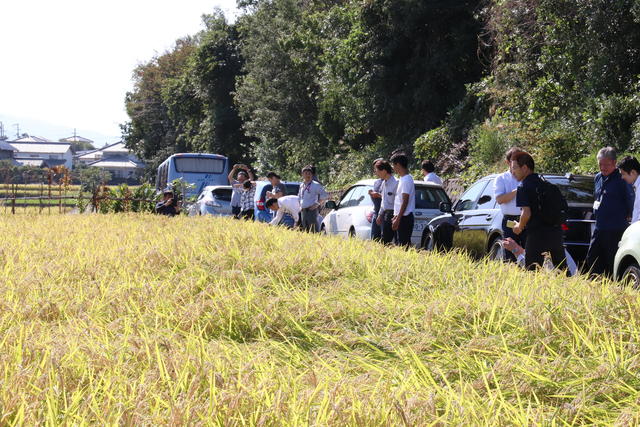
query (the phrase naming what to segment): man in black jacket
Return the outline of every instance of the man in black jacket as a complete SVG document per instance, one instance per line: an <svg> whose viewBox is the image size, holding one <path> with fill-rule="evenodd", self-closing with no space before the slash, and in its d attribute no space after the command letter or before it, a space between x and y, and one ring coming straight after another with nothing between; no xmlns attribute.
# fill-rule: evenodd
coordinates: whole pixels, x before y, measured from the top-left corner
<svg viewBox="0 0 640 427"><path fill-rule="evenodd" d="M542 200L538 200L543 191L544 182L538 174L534 173L535 167L533 158L527 152L518 152L511 156L511 170L516 179L521 183L517 190L516 199L516 206L522 209L520 219L512 230L517 236L527 229L527 237L525 245L525 268L531 270L544 266L544 253L549 251L553 264L557 268L566 268L566 264L561 225L547 224L542 216L541 207Z"/></svg>
<svg viewBox="0 0 640 427"><path fill-rule="evenodd" d="M179 214L180 210L175 199L174 194L171 188L166 188L163 192L163 200L157 203L155 207L155 211L157 214L169 216L174 216Z"/></svg>

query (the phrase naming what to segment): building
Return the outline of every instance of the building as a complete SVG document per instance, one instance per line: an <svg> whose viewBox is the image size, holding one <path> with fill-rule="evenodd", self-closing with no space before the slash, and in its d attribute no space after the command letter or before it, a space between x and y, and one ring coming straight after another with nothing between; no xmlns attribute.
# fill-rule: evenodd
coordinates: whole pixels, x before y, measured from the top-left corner
<svg viewBox="0 0 640 427"><path fill-rule="evenodd" d="M12 145L2 140L0 140L0 160L9 160L13 159L13 154L16 150Z"/></svg>
<svg viewBox="0 0 640 427"><path fill-rule="evenodd" d="M79 152L74 156L74 161L78 164L83 164L88 166L101 168L109 172L112 177L112 183L133 181L137 181L145 168L145 164L126 147L122 141L94 150Z"/></svg>
<svg viewBox="0 0 640 427"><path fill-rule="evenodd" d="M8 143L16 150L13 154L14 159L18 165L28 166L51 167L63 165L70 170L73 166L73 156L70 143L55 142L39 137L27 136Z"/></svg>

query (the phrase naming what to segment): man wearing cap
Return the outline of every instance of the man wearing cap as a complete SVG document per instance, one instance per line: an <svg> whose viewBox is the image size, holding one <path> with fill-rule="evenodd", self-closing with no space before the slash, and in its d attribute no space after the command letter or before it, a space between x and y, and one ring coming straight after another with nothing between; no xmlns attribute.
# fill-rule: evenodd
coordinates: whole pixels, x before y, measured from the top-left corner
<svg viewBox="0 0 640 427"><path fill-rule="evenodd" d="M318 182L313 180L314 170L313 166L307 165L302 170L303 181L300 185L298 196L300 204L301 212L300 224L302 229L306 231L317 232L318 213L320 208L329 197L323 186Z"/></svg>
<svg viewBox="0 0 640 427"><path fill-rule="evenodd" d="M169 216L173 217L179 214L180 210L175 199L174 194L172 188L168 187L163 191L163 200L157 203L155 207L155 211L157 214Z"/></svg>
<svg viewBox="0 0 640 427"><path fill-rule="evenodd" d="M237 217L241 212L241 203L242 187L236 187L237 184L243 184L246 180L255 181L255 176L249 167L243 164L235 164L228 176L228 180L233 189L231 202L232 214ZM237 177L235 176L237 171Z"/></svg>

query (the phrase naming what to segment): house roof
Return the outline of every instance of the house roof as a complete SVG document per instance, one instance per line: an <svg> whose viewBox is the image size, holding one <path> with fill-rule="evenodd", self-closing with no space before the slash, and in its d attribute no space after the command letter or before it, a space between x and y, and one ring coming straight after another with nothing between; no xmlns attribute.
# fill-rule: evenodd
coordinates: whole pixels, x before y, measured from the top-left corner
<svg viewBox="0 0 640 427"><path fill-rule="evenodd" d="M88 166L92 166L106 168L143 168L144 164L140 163L136 163L126 156L111 156L88 164Z"/></svg>
<svg viewBox="0 0 640 427"><path fill-rule="evenodd" d="M17 151L12 145L4 141L0 141L0 151Z"/></svg>
<svg viewBox="0 0 640 427"><path fill-rule="evenodd" d="M103 152L104 154L113 155L125 155L129 154L130 150L124 146L124 142L120 141L115 143L114 143L97 149L79 152L73 157L77 158L83 158L85 159L94 158L97 156L91 154Z"/></svg>
<svg viewBox="0 0 640 427"><path fill-rule="evenodd" d="M40 143L27 142L23 143L13 141L10 143L18 152L23 153L36 153L59 154L63 154L71 149L71 145L67 143L54 142Z"/></svg>
<svg viewBox="0 0 640 427"><path fill-rule="evenodd" d="M93 144L94 141L87 138L86 138L76 135L62 139L61 141L66 142L70 142L68 143L75 142L82 142L89 143Z"/></svg>
<svg viewBox="0 0 640 427"><path fill-rule="evenodd" d="M25 134L23 135L26 135L22 137L13 141L10 142L13 143L42 143L55 142L53 141L43 137L36 136Z"/></svg>

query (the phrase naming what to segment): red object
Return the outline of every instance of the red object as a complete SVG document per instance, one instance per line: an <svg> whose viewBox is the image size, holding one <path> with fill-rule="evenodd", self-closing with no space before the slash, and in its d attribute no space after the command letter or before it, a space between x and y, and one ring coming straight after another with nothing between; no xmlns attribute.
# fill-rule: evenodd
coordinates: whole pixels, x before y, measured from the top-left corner
<svg viewBox="0 0 640 427"><path fill-rule="evenodd" d="M263 211L265 210L264 201L262 200L260 200L256 202L258 210Z"/></svg>
<svg viewBox="0 0 640 427"><path fill-rule="evenodd" d="M561 227L563 231L569 231L569 227L566 223L562 223L564 224L561 224Z"/></svg>
<svg viewBox="0 0 640 427"><path fill-rule="evenodd" d="M371 223L372 223L374 212L375 211L369 211L365 213L365 216L368 222Z"/></svg>

